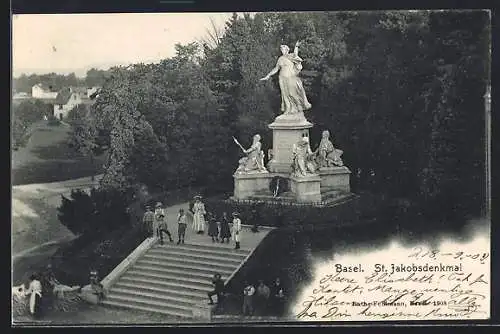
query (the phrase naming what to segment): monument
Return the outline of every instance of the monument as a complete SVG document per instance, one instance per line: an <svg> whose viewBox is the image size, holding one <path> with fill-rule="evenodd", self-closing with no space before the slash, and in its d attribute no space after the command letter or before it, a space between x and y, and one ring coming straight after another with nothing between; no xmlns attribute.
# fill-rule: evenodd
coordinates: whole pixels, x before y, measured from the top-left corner
<svg viewBox="0 0 500 334"><path fill-rule="evenodd" d="M317 149L313 152L310 147L309 130L314 126L306 118L304 113L313 107L308 100L299 74L302 69L302 60L298 54L300 42L296 42L293 53L289 53L289 47L285 45L279 46L282 54L278 59L276 65L261 81L269 80L272 75L279 73L279 84L281 95L281 113L269 126L273 133L272 155L266 167L264 163L264 154L261 148L260 135L254 135L252 146L247 150L234 138L235 142L242 150L246 156L239 160L239 165L233 176L235 182L233 199L267 199L276 197L277 190L273 193L269 190L271 180L278 176L289 181L290 191L281 195L282 198L299 203L318 203L342 193L350 193L349 181L350 171L344 165L341 158L343 151L335 148L329 138L330 134L327 130L323 131L322 139Z"/></svg>

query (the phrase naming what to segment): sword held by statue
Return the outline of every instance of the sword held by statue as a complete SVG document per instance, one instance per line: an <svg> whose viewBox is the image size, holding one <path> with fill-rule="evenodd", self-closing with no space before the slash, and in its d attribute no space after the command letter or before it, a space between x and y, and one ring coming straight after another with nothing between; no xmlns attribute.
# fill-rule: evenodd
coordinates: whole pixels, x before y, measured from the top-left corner
<svg viewBox="0 0 500 334"><path fill-rule="evenodd" d="M240 147L243 152L243 153L247 153L244 151L246 151L236 138L233 136L232 137L233 139L236 144Z"/></svg>

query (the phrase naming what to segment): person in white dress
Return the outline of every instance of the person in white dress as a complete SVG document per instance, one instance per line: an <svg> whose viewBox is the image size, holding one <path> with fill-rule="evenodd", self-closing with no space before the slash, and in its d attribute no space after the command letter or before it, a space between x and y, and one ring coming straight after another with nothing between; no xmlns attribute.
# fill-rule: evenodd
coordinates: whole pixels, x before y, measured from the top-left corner
<svg viewBox="0 0 500 334"><path fill-rule="evenodd" d="M199 195L194 197L195 202L194 203L192 211L193 211L193 231L194 231L199 234L203 234L205 229L205 216L206 212L204 204L201 200L201 195L200 197Z"/></svg>
<svg viewBox="0 0 500 334"><path fill-rule="evenodd" d="M26 290L25 295L30 296L29 305L30 314L36 319L40 314L40 306L42 295L42 285L35 274L30 275L30 282L28 290Z"/></svg>
<svg viewBox="0 0 500 334"><path fill-rule="evenodd" d="M235 241L235 249L240 249L241 233L242 227L241 223L241 219L239 217L239 213L235 212L233 212L232 231L231 233L233 238L233 241Z"/></svg>

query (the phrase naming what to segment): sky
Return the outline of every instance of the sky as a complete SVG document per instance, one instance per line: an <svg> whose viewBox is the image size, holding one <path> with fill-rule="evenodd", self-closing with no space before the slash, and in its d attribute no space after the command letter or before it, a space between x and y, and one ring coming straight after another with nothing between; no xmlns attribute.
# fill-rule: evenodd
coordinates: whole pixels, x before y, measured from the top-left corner
<svg viewBox="0 0 500 334"><path fill-rule="evenodd" d="M34 14L14 15L12 22L12 58L13 76L18 77L21 73L29 74L33 73L40 74L54 72L64 74L74 72L78 76L84 76L87 70L93 67L105 69L115 65L124 65L140 62L149 63L173 56L175 52L174 45L178 43L185 44L206 36L206 30L211 27L210 18L219 26L223 27L226 20L231 17L232 13L131 13L129 14Z"/></svg>

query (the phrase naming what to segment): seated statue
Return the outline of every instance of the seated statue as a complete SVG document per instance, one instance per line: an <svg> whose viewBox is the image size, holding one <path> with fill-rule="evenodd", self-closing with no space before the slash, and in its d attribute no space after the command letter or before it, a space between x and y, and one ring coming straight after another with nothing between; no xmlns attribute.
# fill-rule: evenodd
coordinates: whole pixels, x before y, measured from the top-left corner
<svg viewBox="0 0 500 334"><path fill-rule="evenodd" d="M316 156L316 162L319 168L324 167L331 167L336 166L343 167L343 162L341 158L343 151L335 148L329 138L330 134L328 130L324 130L322 134L322 138L318 147L315 152Z"/></svg>
<svg viewBox="0 0 500 334"><path fill-rule="evenodd" d="M293 145L293 149L292 172L292 176L298 177L310 175L315 174L316 170L316 164L314 160L314 154L311 150L309 143L309 137L305 136L297 143Z"/></svg>
<svg viewBox="0 0 500 334"><path fill-rule="evenodd" d="M235 173L239 174L259 172L268 172L264 165L264 153L261 148L262 144L260 143L261 138L259 134L255 134L253 138L253 142L251 147L248 149L244 149L240 144L240 147L246 156L239 160L239 166ZM236 143L239 144L235 139Z"/></svg>

